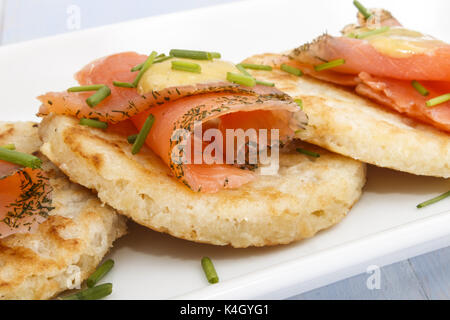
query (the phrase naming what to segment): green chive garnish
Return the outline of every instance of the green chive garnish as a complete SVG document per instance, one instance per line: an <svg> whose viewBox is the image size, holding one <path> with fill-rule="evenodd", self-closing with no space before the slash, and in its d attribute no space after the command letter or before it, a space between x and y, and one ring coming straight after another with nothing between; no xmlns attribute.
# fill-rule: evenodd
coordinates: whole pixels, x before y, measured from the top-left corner
<svg viewBox="0 0 450 320"><path fill-rule="evenodd" d="M252 76L241 64L237 64L236 67L241 73L247 76L252 77Z"/></svg>
<svg viewBox="0 0 450 320"><path fill-rule="evenodd" d="M136 141L138 134L133 134L135 135L131 135L127 137L127 140L129 144L134 144L135 140Z"/></svg>
<svg viewBox="0 0 450 320"><path fill-rule="evenodd" d="M355 0L353 2L353 3L357 8L361 14L365 17L366 20L372 16L372 15L359 1Z"/></svg>
<svg viewBox="0 0 450 320"><path fill-rule="evenodd" d="M256 85L262 85L272 87L276 86L275 85L274 83L270 82L263 81L259 80L255 80Z"/></svg>
<svg viewBox="0 0 450 320"><path fill-rule="evenodd" d="M5 148L0 148L0 160L4 160L4 161L12 163L25 167L36 169L40 168L42 164L42 161L38 158L32 155Z"/></svg>
<svg viewBox="0 0 450 320"><path fill-rule="evenodd" d="M447 192L437 197L430 200L424 202L418 205L417 204L417 208L423 208L427 206L431 205L445 199L445 198L450 197L450 191Z"/></svg>
<svg viewBox="0 0 450 320"><path fill-rule="evenodd" d="M133 82L134 87L137 87L138 84L143 75L150 67L153 63L154 60L157 55L157 52L153 51L144 63L138 74Z"/></svg>
<svg viewBox="0 0 450 320"><path fill-rule="evenodd" d="M153 64L155 64L160 63L169 59L174 58L171 56L165 56L165 54L161 54L157 56L153 62ZM131 69L131 72L135 72L141 70L141 69L144 64L145 63L142 63L137 65Z"/></svg>
<svg viewBox="0 0 450 320"><path fill-rule="evenodd" d="M296 148L297 152L313 157L318 158L320 157L320 153L319 155L318 153L307 150L300 148Z"/></svg>
<svg viewBox="0 0 450 320"><path fill-rule="evenodd" d="M343 59L338 59L333 61L332 61L315 66L314 69L318 72L329 69L337 67L342 65L345 64L345 60Z"/></svg>
<svg viewBox="0 0 450 320"><path fill-rule="evenodd" d="M9 144L1 146L1 148L4 148L10 150L15 150L16 148L14 144Z"/></svg>
<svg viewBox="0 0 450 320"><path fill-rule="evenodd" d="M123 82L113 81L113 85L117 87L131 88L135 88L136 87L132 84L134 83Z"/></svg>
<svg viewBox="0 0 450 320"><path fill-rule="evenodd" d="M66 90L69 92L79 92L92 91L96 91L100 89L106 85L103 84L99 84L95 85L91 85L83 86L72 87Z"/></svg>
<svg viewBox="0 0 450 320"><path fill-rule="evenodd" d="M86 102L91 108L94 107L111 94L111 91L109 87L105 85L101 84L100 84L95 85L79 86L67 89L68 92L80 92L93 91L97 91L96 93L91 96L87 99L86 98Z"/></svg>
<svg viewBox="0 0 450 320"><path fill-rule="evenodd" d="M170 55L176 57L181 58L185 58L199 60L212 60L213 58L212 54L209 52L204 51L186 50L177 49L174 49L170 50Z"/></svg>
<svg viewBox="0 0 450 320"><path fill-rule="evenodd" d="M99 104L101 102L112 93L109 87L105 85L98 89L96 93L93 94L93 95L86 99L86 103L92 108Z"/></svg>
<svg viewBox="0 0 450 320"><path fill-rule="evenodd" d="M129 71L134 72L141 70L142 67L144 63L140 63L142 64L139 64L134 67Z"/></svg>
<svg viewBox="0 0 450 320"><path fill-rule="evenodd" d="M256 85L256 82L254 78L250 76L239 74L228 72L227 73L227 80L231 82L246 86L253 87Z"/></svg>
<svg viewBox="0 0 450 320"><path fill-rule="evenodd" d="M385 26L380 28L366 32L356 35L357 40L358 39L363 39L372 36L387 32L388 30L389 32L390 28L389 26Z"/></svg>
<svg viewBox="0 0 450 320"><path fill-rule="evenodd" d="M242 64L237 64L236 67L242 74L248 77L250 77L254 79L252 75L248 72ZM258 80L255 79L255 84L260 85L268 86L270 87L274 87L275 85L274 83Z"/></svg>
<svg viewBox="0 0 450 320"><path fill-rule="evenodd" d="M428 96L429 95L429 91L417 81L415 80L414 79L411 83L411 84L420 94L424 96Z"/></svg>
<svg viewBox="0 0 450 320"><path fill-rule="evenodd" d="M72 295L66 296L61 298L61 300L98 300L103 298L111 294L112 292L112 284L110 283L105 283L92 288L88 288L84 290L78 292Z"/></svg>
<svg viewBox="0 0 450 320"><path fill-rule="evenodd" d="M255 64L242 63L240 64L243 68L247 69L258 70L272 71L273 68L271 66L267 65Z"/></svg>
<svg viewBox="0 0 450 320"><path fill-rule="evenodd" d="M79 122L80 125L88 126L90 127L102 129L106 129L108 128L108 124L106 122L98 121L98 120L82 118Z"/></svg>
<svg viewBox="0 0 450 320"><path fill-rule="evenodd" d="M172 70L176 70L189 72L196 73L201 73L201 66L198 64L185 61L180 61L176 60L178 61L172 61Z"/></svg>
<svg viewBox="0 0 450 320"><path fill-rule="evenodd" d="M137 154L140 150L145 142L146 139L153 125L155 119L153 115L151 113L146 120L133 145L132 150L132 154Z"/></svg>
<svg viewBox="0 0 450 320"><path fill-rule="evenodd" d="M280 69L286 72L300 77L301 76L303 75L303 72L299 69L286 64L282 64L280 67Z"/></svg>
<svg viewBox="0 0 450 320"><path fill-rule="evenodd" d="M203 257L201 261L202 267L205 273L207 279L209 283L214 284L219 282L219 278L216 271L214 266L210 258L206 257Z"/></svg>
<svg viewBox="0 0 450 320"><path fill-rule="evenodd" d="M153 64L160 63L169 59L174 58L171 56L166 56L159 58L154 60Z"/></svg>
<svg viewBox="0 0 450 320"><path fill-rule="evenodd" d="M301 99L295 99L294 102L296 102L298 106L299 106L302 111L303 109L303 103Z"/></svg>
<svg viewBox="0 0 450 320"><path fill-rule="evenodd" d="M217 52L210 52L211 55L213 59L219 59L221 58L221 54Z"/></svg>
<svg viewBox="0 0 450 320"><path fill-rule="evenodd" d="M446 102L449 101L450 101L450 93L448 93L430 100L426 102L426 104L428 107L432 107Z"/></svg>
<svg viewBox="0 0 450 320"><path fill-rule="evenodd" d="M110 259L106 261L99 267L97 269L87 280L87 284L89 288L91 288L95 286L98 282L100 280L112 269L114 265L114 261Z"/></svg>

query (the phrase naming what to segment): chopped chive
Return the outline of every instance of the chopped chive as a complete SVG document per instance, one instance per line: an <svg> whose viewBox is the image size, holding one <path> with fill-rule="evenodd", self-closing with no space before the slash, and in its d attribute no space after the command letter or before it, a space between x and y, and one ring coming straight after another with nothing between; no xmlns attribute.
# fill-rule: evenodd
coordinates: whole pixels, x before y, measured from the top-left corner
<svg viewBox="0 0 450 320"><path fill-rule="evenodd" d="M201 261L202 267L209 283L214 284L219 282L219 278L216 271L214 266L210 258L206 257L203 257Z"/></svg>
<svg viewBox="0 0 450 320"><path fill-rule="evenodd" d="M155 119L153 115L151 113L146 120L135 141L132 148L132 154L137 154L140 150L144 144L147 137L153 125Z"/></svg>
<svg viewBox="0 0 450 320"><path fill-rule="evenodd" d="M150 67L153 63L154 60L157 55L157 52L153 51L152 52L144 63L135 79L132 84L135 86L133 87L137 87L138 84L143 75Z"/></svg>
<svg viewBox="0 0 450 320"><path fill-rule="evenodd" d="M307 150L300 148L296 148L297 152L313 157L318 158L320 157L320 153L319 155L318 153Z"/></svg>
<svg viewBox="0 0 450 320"><path fill-rule="evenodd" d="M153 64L160 63L169 59L174 58L171 56L165 56L165 54L161 54L157 56L153 62ZM137 65L130 70L131 72L135 72L141 70L141 69L144 64L145 63L142 63Z"/></svg>
<svg viewBox="0 0 450 320"><path fill-rule="evenodd" d="M246 86L253 87L256 85L256 81L253 77L245 75L228 72L227 73L227 80L231 82Z"/></svg>
<svg viewBox="0 0 450 320"><path fill-rule="evenodd" d="M426 102L426 104L428 107L432 107L446 102L449 101L450 101L450 93L448 93L430 100Z"/></svg>
<svg viewBox="0 0 450 320"><path fill-rule="evenodd" d="M252 76L241 64L237 64L236 67L241 73L247 76L252 77Z"/></svg>
<svg viewBox="0 0 450 320"><path fill-rule="evenodd" d="M390 28L389 26L383 26L383 27L373 30L356 35L357 40L358 39L363 39L372 36L387 32L388 30L389 32Z"/></svg>
<svg viewBox="0 0 450 320"><path fill-rule="evenodd" d="M315 71L319 72L325 70L343 65L344 63L345 65L345 60L343 59L339 59L332 61L318 65L314 67Z"/></svg>
<svg viewBox="0 0 450 320"><path fill-rule="evenodd" d="M1 146L1 148L4 148L10 150L15 150L16 148L14 144L9 144Z"/></svg>
<svg viewBox="0 0 450 320"><path fill-rule="evenodd" d="M108 128L108 124L106 122L98 121L98 120L82 118L79 122L80 125L88 126L90 127L102 129L106 129Z"/></svg>
<svg viewBox="0 0 450 320"><path fill-rule="evenodd" d="M447 192L437 197L430 200L424 202L418 205L417 204L417 208L423 208L427 206L431 205L445 199L445 198L450 197L450 191Z"/></svg>
<svg viewBox="0 0 450 320"><path fill-rule="evenodd" d="M248 72L242 64L237 64L236 67L242 74L248 77L250 77L254 79L252 75ZM272 87L276 86L275 85L274 83L258 80L255 79L255 85L262 85Z"/></svg>
<svg viewBox="0 0 450 320"><path fill-rule="evenodd" d="M131 135L127 137L127 140L129 144L134 144L135 140L136 141L138 134L133 134L135 135Z"/></svg>
<svg viewBox="0 0 450 320"><path fill-rule="evenodd" d="M247 69L258 70L272 71L273 68L271 66L267 65L255 64L242 63L240 64L243 68Z"/></svg>
<svg viewBox="0 0 450 320"><path fill-rule="evenodd" d="M411 84L420 94L424 96L428 96L429 95L429 91L422 85L417 81L415 80L414 79L411 83Z"/></svg>
<svg viewBox="0 0 450 320"><path fill-rule="evenodd" d="M210 52L211 55L213 59L219 59L221 58L221 54L217 52Z"/></svg>
<svg viewBox="0 0 450 320"><path fill-rule="evenodd" d="M117 87L131 88L135 88L136 87L132 84L134 83L123 82L113 81L113 85Z"/></svg>
<svg viewBox="0 0 450 320"><path fill-rule="evenodd" d="M201 66L198 64L185 61L181 61L177 60L178 61L172 61L172 70L184 71L188 72L197 73L201 73Z"/></svg>
<svg viewBox="0 0 450 320"><path fill-rule="evenodd" d="M300 77L301 76L303 75L303 72L299 69L286 64L282 64L280 67L280 69L286 72Z"/></svg>
<svg viewBox="0 0 450 320"><path fill-rule="evenodd" d="M177 49L174 49L170 50L170 55L176 57L181 58L185 58L199 60L212 60L213 58L211 53L209 52L204 51L186 50Z"/></svg>
<svg viewBox="0 0 450 320"><path fill-rule="evenodd" d="M359 1L355 0L353 2L353 3L357 8L362 15L363 15L366 20L372 16L372 15Z"/></svg>
<svg viewBox="0 0 450 320"><path fill-rule="evenodd" d="M41 167L42 163L42 161L38 158L32 155L20 152L6 148L0 148L0 160L1 160L19 165L24 167L28 167L33 169L37 169Z"/></svg>
<svg viewBox="0 0 450 320"><path fill-rule="evenodd" d="M303 110L303 103L301 99L294 99L294 102L298 104L297 105L301 108L299 109Z"/></svg>
<svg viewBox="0 0 450 320"><path fill-rule="evenodd" d="M99 84L95 85L91 85L83 86L72 87L67 89L68 92L79 92L92 91L96 91L100 89L106 85L103 84Z"/></svg>
<svg viewBox="0 0 450 320"><path fill-rule="evenodd" d="M352 32L353 33L348 34L347 37L350 38L357 38L356 34Z"/></svg>
<svg viewBox="0 0 450 320"><path fill-rule="evenodd" d="M110 283L107 283L83 290L71 295L67 296L61 298L61 300L96 300L101 299L111 294L112 292L112 284Z"/></svg>
<svg viewBox="0 0 450 320"><path fill-rule="evenodd" d="M156 56L154 61L153 63L161 62L170 58L172 57L168 56L164 56L166 55L163 53ZM131 69L131 72L133 72L141 70L141 69L144 64L144 62L142 63L137 65Z"/></svg>
<svg viewBox="0 0 450 320"><path fill-rule="evenodd" d="M270 82L263 81L259 80L255 80L256 85L262 85L272 87L276 86L275 85L274 83Z"/></svg>
<svg viewBox="0 0 450 320"><path fill-rule="evenodd" d="M92 108L99 104L101 102L112 93L109 87L105 85L98 89L96 93L93 94L93 95L86 99L86 103Z"/></svg>
<svg viewBox="0 0 450 320"><path fill-rule="evenodd" d="M100 280L112 269L114 265L114 261L110 259L106 261L100 266L97 269L87 280L87 284L89 288L91 288L95 286L98 282Z"/></svg>
<svg viewBox="0 0 450 320"><path fill-rule="evenodd" d="M154 60L153 64L160 63L169 59L174 58L171 56L166 56L159 58Z"/></svg>
<svg viewBox="0 0 450 320"><path fill-rule="evenodd" d="M140 63L142 64L139 64L135 66L129 71L134 72L141 70L142 67L144 63Z"/></svg>

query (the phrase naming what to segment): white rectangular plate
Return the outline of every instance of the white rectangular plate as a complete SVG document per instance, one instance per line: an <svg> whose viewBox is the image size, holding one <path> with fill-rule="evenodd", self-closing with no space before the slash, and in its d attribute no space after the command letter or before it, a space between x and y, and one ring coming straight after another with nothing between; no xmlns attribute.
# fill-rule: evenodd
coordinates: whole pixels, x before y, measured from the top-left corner
<svg viewBox="0 0 450 320"><path fill-rule="evenodd" d="M131 223L129 234L117 242L110 256L116 261L115 269L105 279L114 283L114 292L110 299L223 298L284 298L319 287L366 270L369 263L386 264L450 244L450 219L449 202L445 201L421 210L416 210L415 205L449 189L447 180L415 176L378 168L370 167L364 195L341 224L308 240L286 246L267 248L233 249L192 243L154 232ZM153 50L165 52L174 47L219 51L225 59L237 62L256 53L284 51L311 40L325 31L335 34L345 25L354 21L356 12L350 1L317 0L313 1L258 1L242 2L139 20L12 45L0 47L0 120L38 120L33 116L39 105L36 96L47 91L63 90L75 84L72 75L88 62L98 57L121 51L135 51L147 53ZM431 34L448 42L450 2L446 0L427 1L426 7L422 1L407 1L365 0L366 4L389 8L407 26ZM211 286L205 280L199 260L206 255L213 259L221 280L219 284Z"/></svg>

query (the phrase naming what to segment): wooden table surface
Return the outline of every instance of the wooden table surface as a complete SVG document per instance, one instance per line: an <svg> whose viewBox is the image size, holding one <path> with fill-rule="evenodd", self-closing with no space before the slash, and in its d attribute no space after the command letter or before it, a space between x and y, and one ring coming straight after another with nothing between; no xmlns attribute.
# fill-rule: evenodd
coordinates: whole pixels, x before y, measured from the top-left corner
<svg viewBox="0 0 450 320"><path fill-rule="evenodd" d="M8 44L70 31L80 28L87 28L155 15L179 11L239 0L200 0L190 1L174 0L156 1L82 0L0 0L0 44ZM446 248L410 259L379 269L378 275L379 283L379 288L367 284L373 279L374 273L366 273L305 293L289 298L294 300L323 299L450 299L450 248ZM73 14L80 8L84 11L80 20L67 21L67 15Z"/></svg>

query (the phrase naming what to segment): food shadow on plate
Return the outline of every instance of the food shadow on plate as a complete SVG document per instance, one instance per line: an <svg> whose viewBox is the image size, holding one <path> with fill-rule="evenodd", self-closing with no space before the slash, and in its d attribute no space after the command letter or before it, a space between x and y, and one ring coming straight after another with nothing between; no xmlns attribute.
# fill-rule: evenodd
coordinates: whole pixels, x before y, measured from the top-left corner
<svg viewBox="0 0 450 320"><path fill-rule="evenodd" d="M261 256L291 247L299 243L298 241L287 245L283 245L263 247L235 248L228 246L217 246L209 244L198 243L177 238L165 233L161 233L147 228L131 221L128 221L128 234L116 242L111 252L113 254L119 250L127 249L148 255L157 256L169 256L177 259L190 260L195 260L199 259L203 256L213 256L217 259L225 259L230 258L237 259L241 258L246 259L253 256ZM202 256L198 255L200 251Z"/></svg>
<svg viewBox="0 0 450 320"><path fill-rule="evenodd" d="M427 194L441 194L447 191L450 187L450 180L442 178L415 175L390 169L378 167L371 165L367 165L367 182L363 192L370 192L378 194L389 194L393 193L398 194L426 195Z"/></svg>

